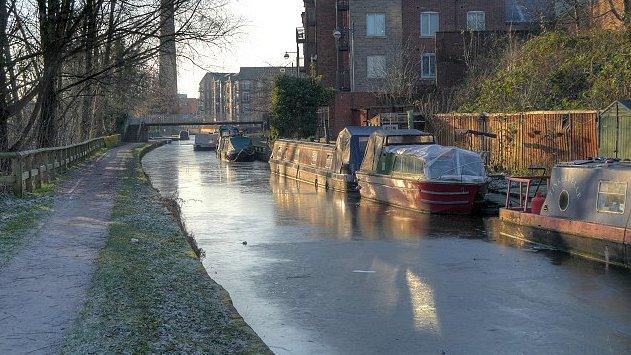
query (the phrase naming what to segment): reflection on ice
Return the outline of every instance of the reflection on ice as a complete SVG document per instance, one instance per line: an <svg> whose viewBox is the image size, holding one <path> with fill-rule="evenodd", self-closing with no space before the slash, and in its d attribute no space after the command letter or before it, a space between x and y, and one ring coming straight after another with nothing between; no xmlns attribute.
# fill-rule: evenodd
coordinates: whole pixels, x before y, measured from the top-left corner
<svg viewBox="0 0 631 355"><path fill-rule="evenodd" d="M431 287L422 281L420 277L408 269L406 272L406 279L410 296L410 303L412 308L415 327L416 327L420 330L429 331L436 333L440 333L440 327L436 312L436 309L434 297Z"/></svg>

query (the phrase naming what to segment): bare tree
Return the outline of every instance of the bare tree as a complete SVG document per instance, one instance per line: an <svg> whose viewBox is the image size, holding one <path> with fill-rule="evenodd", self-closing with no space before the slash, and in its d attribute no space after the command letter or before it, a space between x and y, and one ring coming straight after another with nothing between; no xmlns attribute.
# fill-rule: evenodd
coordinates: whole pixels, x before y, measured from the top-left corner
<svg viewBox="0 0 631 355"><path fill-rule="evenodd" d="M164 3L170 3L174 20L174 30L171 35L175 38L178 48L220 45L239 25L224 13L225 0L143 0L131 2L111 0L2 0L0 8L0 111L0 150L17 150L29 145L45 147L61 142L74 141L105 133L113 127L112 116L130 112L136 108L121 103L127 101L140 104L148 100L158 87L155 77L164 19Z"/></svg>

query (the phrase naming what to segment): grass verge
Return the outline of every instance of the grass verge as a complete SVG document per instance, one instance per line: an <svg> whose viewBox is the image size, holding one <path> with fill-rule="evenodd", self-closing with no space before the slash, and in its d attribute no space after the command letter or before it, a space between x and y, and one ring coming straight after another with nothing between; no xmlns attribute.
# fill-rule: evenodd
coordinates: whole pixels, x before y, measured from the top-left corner
<svg viewBox="0 0 631 355"><path fill-rule="evenodd" d="M35 233L34 229L37 225L37 221L52 210L53 206L53 192L55 183L45 184L39 189L33 193L26 194L22 199L9 194L0 195L0 267L9 262L16 253Z"/></svg>
<svg viewBox="0 0 631 355"><path fill-rule="evenodd" d="M269 349L243 320L232 306L227 292L212 280L187 242L185 234L162 201L159 195L149 184L141 169L139 155L140 149L135 149L133 158L128 162L123 183L115 202L109 235L105 246L100 255L83 310L75 324L68 334L62 349L62 353L161 353L166 352L195 353L269 353Z"/></svg>

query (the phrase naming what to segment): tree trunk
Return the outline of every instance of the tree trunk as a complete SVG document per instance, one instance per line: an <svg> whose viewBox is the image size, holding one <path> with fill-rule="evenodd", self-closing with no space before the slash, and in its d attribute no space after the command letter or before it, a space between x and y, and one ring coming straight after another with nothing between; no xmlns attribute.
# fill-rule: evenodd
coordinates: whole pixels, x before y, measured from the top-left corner
<svg viewBox="0 0 631 355"><path fill-rule="evenodd" d="M9 115L8 110L10 97L8 94L9 83L7 81L7 60L6 53L9 46L6 30L8 18L7 5L6 0L1 2L0 3L0 61L0 106L0 152L8 151L8 123Z"/></svg>
<svg viewBox="0 0 631 355"><path fill-rule="evenodd" d="M41 102L39 134L38 139L39 147L53 147L57 136L56 118L57 110L57 82L58 78L56 58L52 57L50 53L44 53L44 59L43 64L44 72L42 78L42 86L39 94L42 98Z"/></svg>
<svg viewBox="0 0 631 355"><path fill-rule="evenodd" d="M96 10L94 0L86 0L86 11L84 31L84 44L85 48L84 59L84 70L86 78L93 73L94 67L94 55L96 38ZM80 129L83 140L90 139L94 118L94 102L95 93L93 80L88 80L85 85L81 116L82 116Z"/></svg>

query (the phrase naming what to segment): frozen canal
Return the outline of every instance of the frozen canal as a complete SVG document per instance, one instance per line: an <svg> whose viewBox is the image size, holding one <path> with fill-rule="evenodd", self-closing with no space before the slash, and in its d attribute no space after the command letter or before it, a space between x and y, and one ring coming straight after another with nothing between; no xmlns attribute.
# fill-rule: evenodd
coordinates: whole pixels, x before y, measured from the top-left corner
<svg viewBox="0 0 631 355"><path fill-rule="evenodd" d="M275 353L370 353L487 354L491 353L524 354L576 353L609 354L631 353L631 273L570 257L519 246L512 242L488 237L482 219L423 215L362 201L357 197L316 190L311 186L270 176L267 163L226 164L218 162L213 152L194 152L191 145L182 142L164 146L148 154L143 161L144 168L162 195L179 197L187 227L207 254L203 264L211 277L229 291L237 310Z"/></svg>

